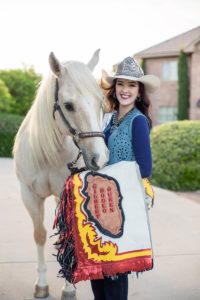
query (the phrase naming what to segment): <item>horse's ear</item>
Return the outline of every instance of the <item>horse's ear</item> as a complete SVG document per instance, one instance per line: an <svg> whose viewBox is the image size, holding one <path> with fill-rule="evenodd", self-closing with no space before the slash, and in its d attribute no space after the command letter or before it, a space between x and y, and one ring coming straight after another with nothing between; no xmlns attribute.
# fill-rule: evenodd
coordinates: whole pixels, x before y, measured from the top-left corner
<svg viewBox="0 0 200 300"><path fill-rule="evenodd" d="M97 49L94 53L92 57L88 63L89 64L87 64L90 70L93 71L95 67L98 63L99 59L99 55L100 49Z"/></svg>
<svg viewBox="0 0 200 300"><path fill-rule="evenodd" d="M59 61L56 57L54 53L52 51L49 56L49 63L52 71L57 77L61 77L62 76L64 72L64 68L63 67Z"/></svg>

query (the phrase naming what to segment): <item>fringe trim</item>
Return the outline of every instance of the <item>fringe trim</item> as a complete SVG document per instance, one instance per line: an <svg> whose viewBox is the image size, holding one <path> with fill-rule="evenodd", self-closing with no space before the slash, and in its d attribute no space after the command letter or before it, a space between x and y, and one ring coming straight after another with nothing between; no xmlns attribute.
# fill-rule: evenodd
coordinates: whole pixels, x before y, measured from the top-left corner
<svg viewBox="0 0 200 300"><path fill-rule="evenodd" d="M84 268L79 268L74 272L73 277L73 283L76 283L82 280L89 280L102 279L105 277L111 277L115 278L120 274L121 274L123 269L123 273L128 273L132 272L141 273L145 271L151 270L153 266L152 259L153 258L137 258L133 260L135 261L127 261L115 263L110 263L92 266L84 266Z"/></svg>
<svg viewBox="0 0 200 300"><path fill-rule="evenodd" d="M63 277L70 282L72 282L73 274L76 268L77 264L75 253L75 246L73 236L72 216L73 204L72 206L73 200L73 175L67 178L65 186L61 195L61 200L58 205L56 209L56 215L53 227L53 229L57 228L57 233L54 235L59 235L58 241L54 244L57 249L57 260L61 267L58 274L58 277Z"/></svg>

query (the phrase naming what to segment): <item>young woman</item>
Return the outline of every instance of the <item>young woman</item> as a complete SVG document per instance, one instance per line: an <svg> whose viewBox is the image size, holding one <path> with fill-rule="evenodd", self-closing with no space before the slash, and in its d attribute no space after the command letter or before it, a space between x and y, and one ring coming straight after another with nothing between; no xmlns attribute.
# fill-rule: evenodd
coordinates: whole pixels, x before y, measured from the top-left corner
<svg viewBox="0 0 200 300"><path fill-rule="evenodd" d="M142 69L132 57L127 57L119 64L115 76L109 76L104 72L103 74L102 87L106 90L107 98L112 114L111 118L104 130L106 143L110 152L109 160L108 164L113 164L123 160L128 161L136 161L139 166L141 177L144 178L151 176L152 164L150 142L149 134L152 123L149 114L150 101L147 92L154 92L159 86L160 81L155 75L145 75ZM127 274L119 274L116 278L106 277L101 280L92 280L91 283L94 296L94 300L128 300L128 278ZM110 86L105 88L104 80Z"/></svg>

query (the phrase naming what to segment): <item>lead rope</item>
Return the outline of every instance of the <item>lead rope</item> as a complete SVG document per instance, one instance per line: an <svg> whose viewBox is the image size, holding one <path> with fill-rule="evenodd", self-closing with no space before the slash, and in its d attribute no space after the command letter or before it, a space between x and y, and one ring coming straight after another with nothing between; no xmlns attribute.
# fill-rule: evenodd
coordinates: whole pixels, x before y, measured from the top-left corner
<svg viewBox="0 0 200 300"><path fill-rule="evenodd" d="M78 155L77 156L75 160L67 164L67 166L71 173L71 175L73 175L79 172L85 171L86 169L85 167L79 168L77 166L77 162L80 157L81 157L82 153L83 152L79 149Z"/></svg>

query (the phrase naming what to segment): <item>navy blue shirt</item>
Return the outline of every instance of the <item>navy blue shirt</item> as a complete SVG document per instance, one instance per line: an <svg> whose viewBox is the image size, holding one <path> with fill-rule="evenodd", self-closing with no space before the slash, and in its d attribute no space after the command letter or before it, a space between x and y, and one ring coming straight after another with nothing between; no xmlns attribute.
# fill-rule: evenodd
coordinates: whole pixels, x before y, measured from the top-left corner
<svg viewBox="0 0 200 300"><path fill-rule="evenodd" d="M132 139L133 149L136 161L139 166L141 177L144 178L150 177L152 172L152 159L150 141L150 131L148 122L145 116L140 115L136 117L135 117L132 123ZM105 141L108 146L108 140L110 135L110 131L108 131L107 133L106 131Z"/></svg>

